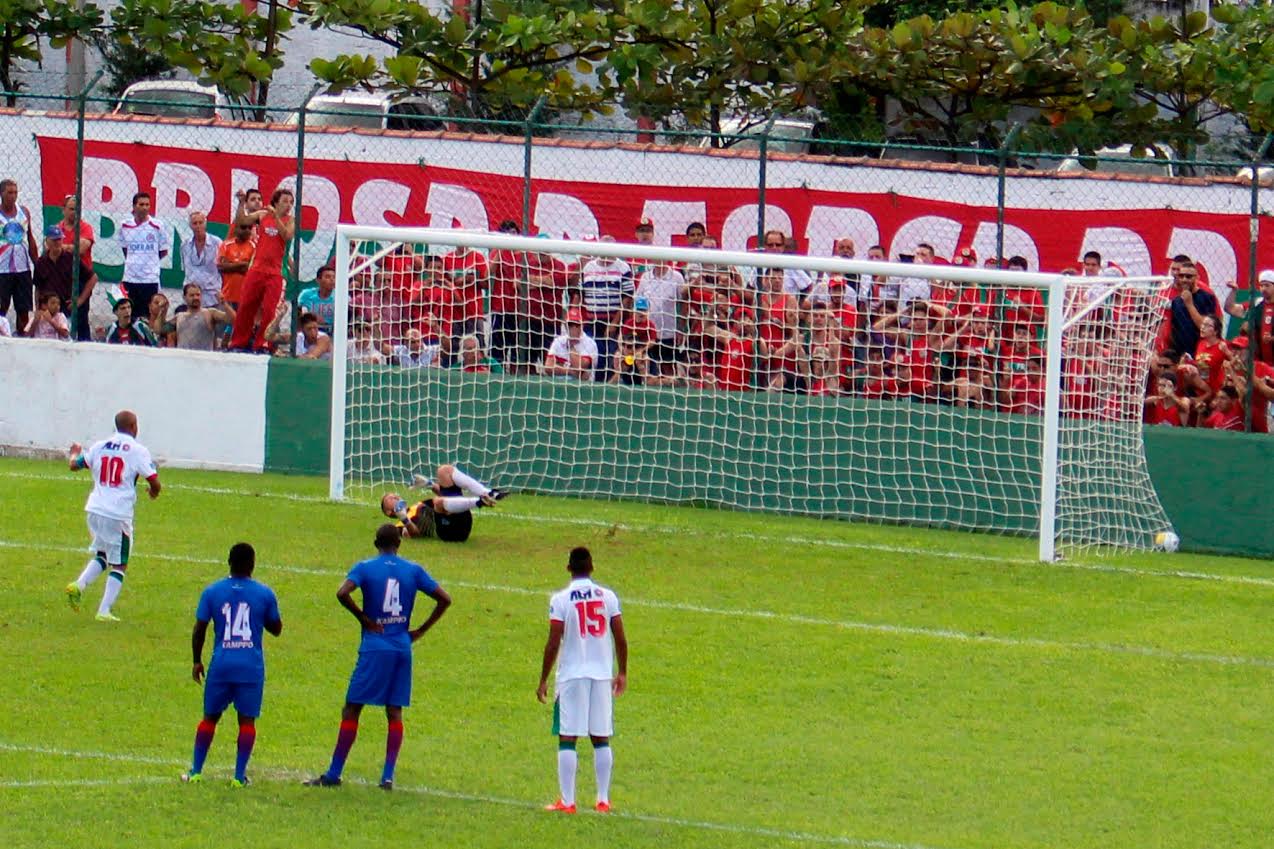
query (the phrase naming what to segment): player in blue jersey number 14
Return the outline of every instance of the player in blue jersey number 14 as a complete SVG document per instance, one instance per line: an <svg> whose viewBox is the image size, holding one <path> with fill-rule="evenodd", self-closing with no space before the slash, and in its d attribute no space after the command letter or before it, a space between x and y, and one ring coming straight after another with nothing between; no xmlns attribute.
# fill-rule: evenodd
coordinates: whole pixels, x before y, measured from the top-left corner
<svg viewBox="0 0 1274 849"><path fill-rule="evenodd" d="M361 711L365 705L385 706L388 725L385 762L379 787L391 791L396 763L403 736L402 709L410 704L412 684L412 644L433 627L451 604L451 597L421 566L398 557L402 531L392 523L379 526L374 540L378 555L354 565L337 592L338 601L360 622L362 632L358 660L350 680L336 744L329 767L323 774L304 783L309 786L339 787L345 762L356 738ZM416 630L409 627L417 592L429 596L436 604L428 617ZM355 589L361 592L362 608L351 598Z"/></svg>
<svg viewBox="0 0 1274 849"><path fill-rule="evenodd" d="M204 715L197 728L191 769L181 777L184 782L201 782L203 766L221 715L232 703L237 711L239 728L233 787L245 787L248 783L246 769L256 738L255 721L261 711L265 673L263 646L264 630L278 637L283 628L275 594L269 587L254 580L255 552L251 545L242 542L234 545L228 554L230 576L208 586L200 596L192 635L193 681L204 684ZM214 623L215 642L206 680L202 654L209 623Z"/></svg>

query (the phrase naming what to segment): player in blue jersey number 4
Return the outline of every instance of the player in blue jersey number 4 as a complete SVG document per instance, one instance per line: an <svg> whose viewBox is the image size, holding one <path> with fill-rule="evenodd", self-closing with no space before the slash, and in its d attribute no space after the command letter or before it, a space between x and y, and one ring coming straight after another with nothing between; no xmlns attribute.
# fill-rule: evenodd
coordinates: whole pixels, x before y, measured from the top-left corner
<svg viewBox="0 0 1274 849"><path fill-rule="evenodd" d="M195 682L204 684L204 715L197 728L191 769L181 777L183 781L194 783L202 780L202 770L221 715L232 703L237 711L239 728L233 787L245 787L248 783L246 769L256 738L255 721L261 711L265 673L263 646L264 630L278 637L283 628L275 594L269 587L254 580L255 553L251 544L240 542L229 550L229 576L207 587L200 596L192 638L193 667L192 676ZM202 655L209 623L215 623L215 639L212 657L206 678Z"/></svg>
<svg viewBox="0 0 1274 849"><path fill-rule="evenodd" d="M309 786L339 787L344 765L356 738L361 711L365 705L385 706L388 725L385 762L379 787L392 791L395 766L403 737L402 709L410 704L412 684L412 644L433 627L451 604L451 596L420 566L397 556L402 532L393 523L379 526L374 540L378 555L355 565L337 592L338 601L359 621L362 631L358 660L350 680L336 744L328 770L321 775L304 783ZM417 592L429 596L436 604L427 619L416 630L409 627ZM361 592L362 608L351 597L356 588Z"/></svg>

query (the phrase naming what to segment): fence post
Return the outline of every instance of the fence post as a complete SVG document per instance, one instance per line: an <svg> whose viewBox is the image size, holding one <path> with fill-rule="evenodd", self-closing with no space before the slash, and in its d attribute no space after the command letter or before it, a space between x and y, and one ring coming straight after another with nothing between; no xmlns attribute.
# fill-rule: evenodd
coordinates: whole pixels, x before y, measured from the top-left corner
<svg viewBox="0 0 1274 849"><path fill-rule="evenodd" d="M80 332L80 307L79 303L81 278L81 260L80 235L82 216L83 169L85 136L85 115L88 95L104 75L104 69L99 69L77 97L77 136L75 186L75 195L76 209L73 234L71 319L74 325L75 341L89 341L91 337L91 330L85 335ZM85 325L90 304L84 303Z"/></svg>
<svg viewBox="0 0 1274 849"><path fill-rule="evenodd" d="M296 224L293 245L292 269L288 297L291 308L291 318L289 354L295 357L296 345L296 329L299 325L298 304L299 290L301 250L303 239L302 221L303 213L302 203L306 123L306 111L309 103L322 87L322 83L315 83L300 105L298 117L297 156L294 201L294 212ZM273 316L263 318L267 322L273 320Z"/></svg>
<svg viewBox="0 0 1274 849"><path fill-rule="evenodd" d="M764 250L764 242L766 203L768 140L777 116L772 113L760 132L759 141L758 195L758 203L756 241L758 249Z"/></svg>
<svg viewBox="0 0 1274 849"><path fill-rule="evenodd" d="M1006 194L1006 163L1009 153L1015 146L1021 131L1021 123L1014 122L997 152L998 163L997 180L997 216L995 256L998 263L1002 263L1004 258L1004 237Z"/></svg>
<svg viewBox="0 0 1274 849"><path fill-rule="evenodd" d="M541 95L526 118L525 125L524 148L524 181L523 188L521 232L526 235L531 233L532 162L533 138L533 127L546 103L546 95Z"/></svg>
<svg viewBox="0 0 1274 849"><path fill-rule="evenodd" d="M1249 241L1247 286L1249 293L1247 317L1249 343L1247 349L1246 366L1247 382L1244 401L1245 414L1244 431L1251 432L1254 369L1257 350L1260 343L1260 310L1256 306L1256 302L1259 225L1259 195L1260 185L1259 176L1260 164L1274 142L1274 134L1266 134L1251 163Z"/></svg>

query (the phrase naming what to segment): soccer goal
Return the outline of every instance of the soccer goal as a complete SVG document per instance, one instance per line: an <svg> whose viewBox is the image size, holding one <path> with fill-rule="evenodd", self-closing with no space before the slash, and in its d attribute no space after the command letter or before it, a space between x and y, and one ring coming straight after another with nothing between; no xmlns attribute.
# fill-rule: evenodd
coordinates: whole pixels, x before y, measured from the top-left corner
<svg viewBox="0 0 1274 849"><path fill-rule="evenodd" d="M612 499L632 499L1035 536L1045 561L1080 548L1149 548L1171 528L1147 472L1141 431L1144 385L1150 347L1163 316L1162 278L1085 278L986 269L544 238L450 230L341 226L336 237L330 497L367 497L444 462L458 462L513 490Z"/></svg>

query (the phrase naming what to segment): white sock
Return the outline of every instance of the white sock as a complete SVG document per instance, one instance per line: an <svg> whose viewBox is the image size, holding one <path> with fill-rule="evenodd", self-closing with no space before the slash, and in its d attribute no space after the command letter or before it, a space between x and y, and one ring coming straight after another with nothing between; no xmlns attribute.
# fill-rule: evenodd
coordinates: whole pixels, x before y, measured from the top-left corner
<svg viewBox="0 0 1274 849"><path fill-rule="evenodd" d="M560 795L562 802L567 805L575 804L575 782L577 766L577 753L575 749L558 749L558 772Z"/></svg>
<svg viewBox="0 0 1274 849"><path fill-rule="evenodd" d="M490 489L481 482L461 470L457 467L453 466L452 477L454 483L463 489L479 496L489 495Z"/></svg>
<svg viewBox="0 0 1274 849"><path fill-rule="evenodd" d="M99 614L109 614L115 601L116 601L122 588L124 574L122 571L112 570L108 575L104 592L99 608Z"/></svg>
<svg viewBox="0 0 1274 849"><path fill-rule="evenodd" d="M81 591L86 589L94 581L105 571L105 562L99 557L95 557L88 562L76 582Z"/></svg>
<svg viewBox="0 0 1274 849"><path fill-rule="evenodd" d="M476 507L480 501L480 498L474 497L451 496L442 498L443 506L447 513L452 514L469 511Z"/></svg>
<svg viewBox="0 0 1274 849"><path fill-rule="evenodd" d="M594 748L594 761L597 790L597 802L609 802L609 790L614 759L613 752L609 745Z"/></svg>

